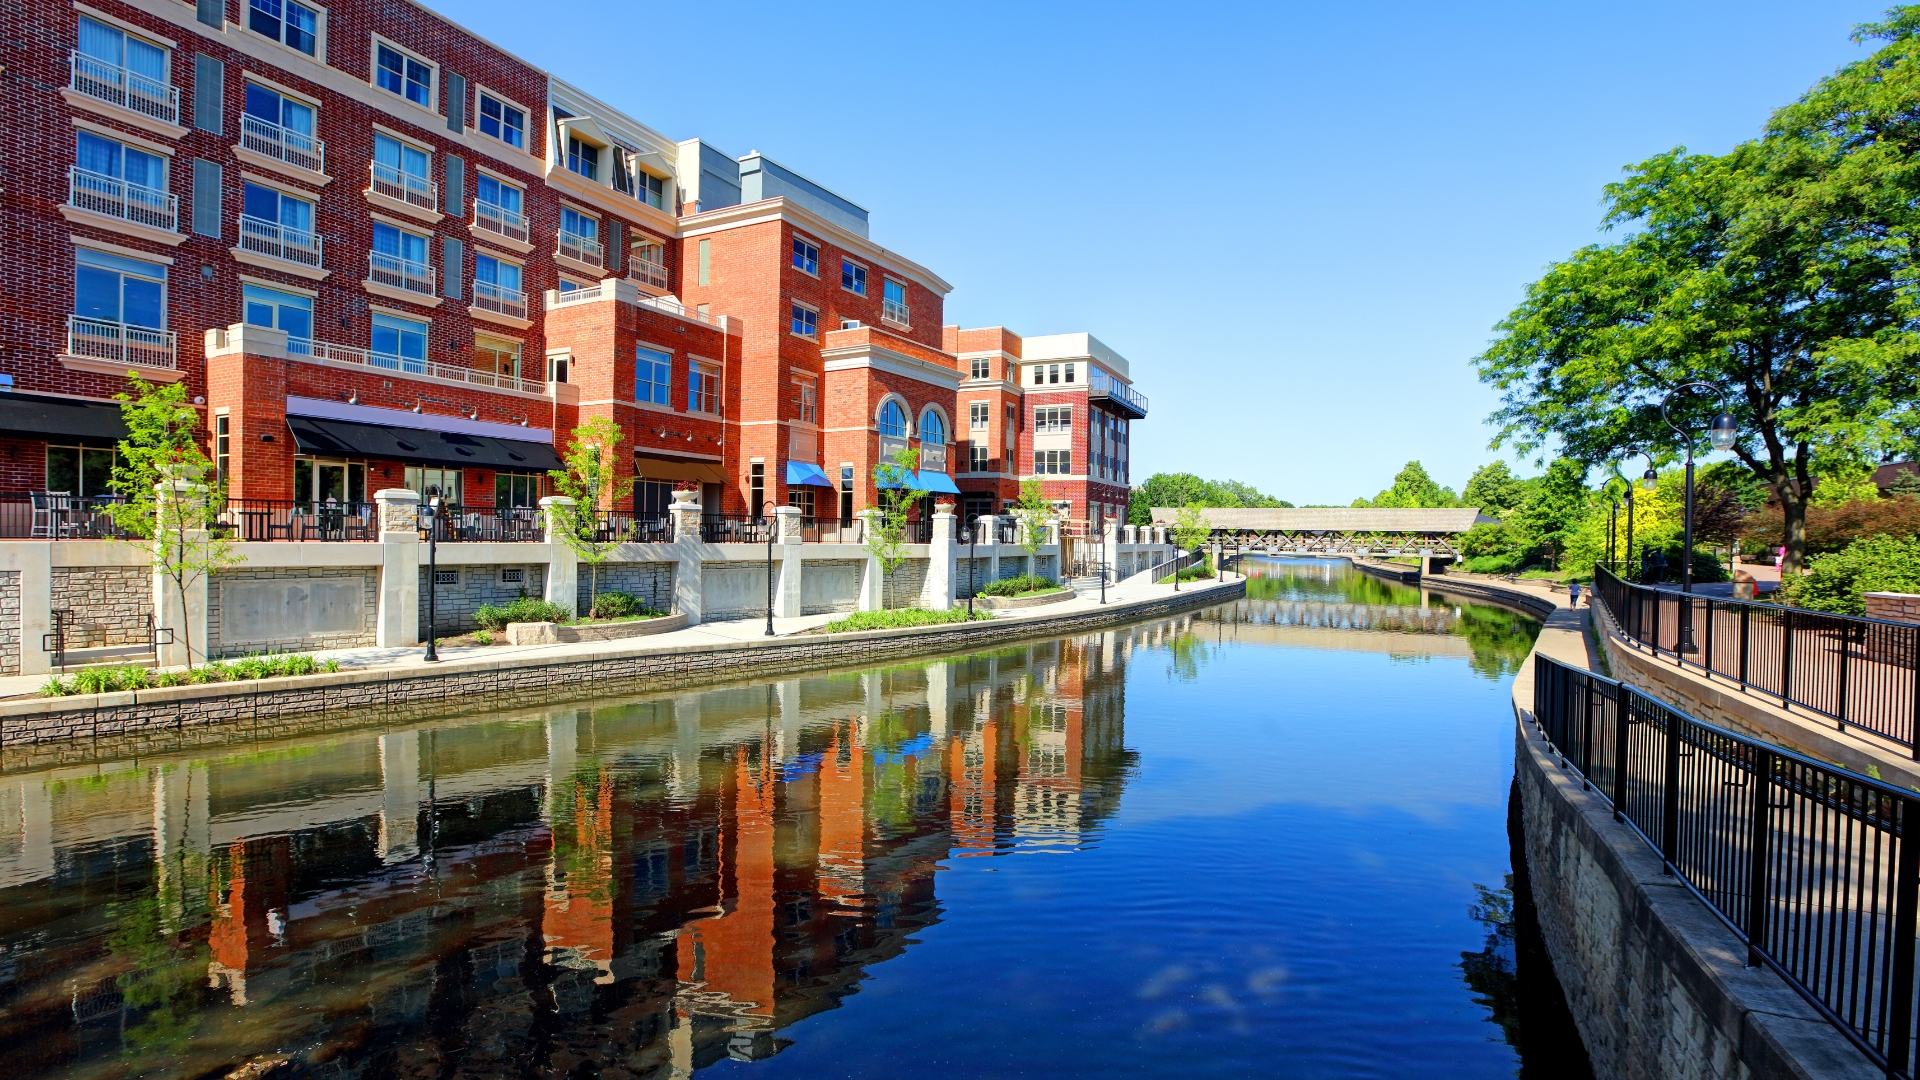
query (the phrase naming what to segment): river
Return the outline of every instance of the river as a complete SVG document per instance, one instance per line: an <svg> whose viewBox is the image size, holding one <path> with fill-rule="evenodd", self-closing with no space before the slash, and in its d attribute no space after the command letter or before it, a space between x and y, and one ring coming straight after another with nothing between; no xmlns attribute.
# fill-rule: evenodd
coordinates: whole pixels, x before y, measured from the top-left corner
<svg viewBox="0 0 1920 1080"><path fill-rule="evenodd" d="M321 1077L1036 1076L1494 1077L1578 1075L1585 1064L1510 888L1509 792L1514 744L1509 682L1539 626L1523 616L1369 578L1328 560L1251 560L1248 599L1113 631L886 668L497 713L0 775L0 1049L13 1079L223 1076L250 1061L288 1057L283 1074Z"/></svg>

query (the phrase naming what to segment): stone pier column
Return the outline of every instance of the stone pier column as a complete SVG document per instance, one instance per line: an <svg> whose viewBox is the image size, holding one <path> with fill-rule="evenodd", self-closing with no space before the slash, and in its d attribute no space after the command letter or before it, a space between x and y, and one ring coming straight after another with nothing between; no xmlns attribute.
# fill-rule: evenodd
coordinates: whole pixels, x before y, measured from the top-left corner
<svg viewBox="0 0 1920 1080"><path fill-rule="evenodd" d="M803 543L801 533L801 509L794 506L776 506L773 511L778 532L776 546L780 557L774 571L777 576L774 586L774 616L781 618L799 617L802 610Z"/></svg>
<svg viewBox="0 0 1920 1080"><path fill-rule="evenodd" d="M775 686L780 714L780 725L776 740L776 752L773 756L774 761L784 761L796 756L801 745L800 682L797 678L779 681Z"/></svg>
<svg viewBox="0 0 1920 1080"><path fill-rule="evenodd" d="M20 618L21 674L30 675L46 674L52 670L52 655L43 650L43 638L52 630L51 611L51 557L54 541L35 543L17 542L17 564L20 576Z"/></svg>
<svg viewBox="0 0 1920 1080"><path fill-rule="evenodd" d="M980 545L986 552L986 567L979 572L976 582L976 589L997 580L999 576L999 556L998 531L999 517L995 515L983 515L974 526L979 535Z"/></svg>
<svg viewBox="0 0 1920 1080"><path fill-rule="evenodd" d="M884 574L879 560L869 553L865 557L861 576L858 611L873 611L881 609L884 601ZM855 515L863 521L862 536L872 536L881 515L878 510L862 510Z"/></svg>
<svg viewBox="0 0 1920 1080"><path fill-rule="evenodd" d="M930 609L940 611L951 610L955 600L955 514L937 512L932 515L933 535L929 550L930 561L925 590L923 598Z"/></svg>
<svg viewBox="0 0 1920 1080"><path fill-rule="evenodd" d="M375 501L378 508L382 562L376 643L381 648L409 648L419 643L419 580L420 562L419 544L418 494L408 489L384 489L375 493Z"/></svg>
<svg viewBox="0 0 1920 1080"><path fill-rule="evenodd" d="M676 566L674 580L674 613L686 614L690 626L702 620L702 591L703 563L700 531L702 508L697 499L697 492L690 490L677 490L669 509L673 524L676 553Z"/></svg>
<svg viewBox="0 0 1920 1080"><path fill-rule="evenodd" d="M545 575L543 599L562 607L567 613L578 615L578 554L560 535L566 527L566 514L575 504L573 499L563 496L543 497L539 502L543 535L549 547L549 564Z"/></svg>

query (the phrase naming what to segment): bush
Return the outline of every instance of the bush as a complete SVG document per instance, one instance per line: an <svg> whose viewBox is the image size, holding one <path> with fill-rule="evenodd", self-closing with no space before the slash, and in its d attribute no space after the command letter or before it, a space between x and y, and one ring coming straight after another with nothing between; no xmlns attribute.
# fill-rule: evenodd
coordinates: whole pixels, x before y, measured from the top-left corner
<svg viewBox="0 0 1920 1080"><path fill-rule="evenodd" d="M1731 581L1730 573L1717 556L1696 546L1694 553L1693 580L1697 583L1710 583ZM1664 546L1649 546L1646 550L1650 552L1657 551L1666 559L1666 565L1661 580L1669 582L1679 582L1682 576L1682 543L1674 542Z"/></svg>
<svg viewBox="0 0 1920 1080"><path fill-rule="evenodd" d="M503 606L483 605L475 611L475 618L482 628L494 631L503 631L509 623L522 622L568 622L568 616L560 605L532 597L522 596Z"/></svg>
<svg viewBox="0 0 1920 1080"><path fill-rule="evenodd" d="M1806 542L1809 555L1841 551L1857 540L1876 535L1910 538L1920 534L1920 499L1893 498L1876 500L1859 500L1832 506L1809 506L1806 517ZM1750 520L1745 539L1770 551L1781 543L1782 521L1778 505L1768 505Z"/></svg>
<svg viewBox="0 0 1920 1080"><path fill-rule="evenodd" d="M1203 565L1196 565L1181 570L1178 575L1181 582L1188 582L1214 578L1214 572L1210 567ZM1169 575L1159 579L1157 584L1170 584L1174 582L1174 575Z"/></svg>
<svg viewBox="0 0 1920 1080"><path fill-rule="evenodd" d="M340 666L334 659L321 663L306 654L248 656L232 662L215 662L186 671L155 672L136 666L87 668L66 679L51 677L38 691L43 696L67 696L77 694L95 694L226 681L313 674L320 671L337 672Z"/></svg>
<svg viewBox="0 0 1920 1080"><path fill-rule="evenodd" d="M983 611L970 613L964 606L947 611L935 611L919 608L907 608L853 613L828 623L822 629L827 633L901 628L989 619L992 615Z"/></svg>
<svg viewBox="0 0 1920 1080"><path fill-rule="evenodd" d="M1057 591L1063 588L1057 582L1041 576L1029 574L1010 578L1001 579L982 586L977 590L979 595L1002 597L1011 597L1037 593Z"/></svg>
<svg viewBox="0 0 1920 1080"><path fill-rule="evenodd" d="M1508 551L1468 558L1462 564L1465 570L1472 573L1495 575L1517 573L1525 564L1524 554Z"/></svg>
<svg viewBox="0 0 1920 1080"><path fill-rule="evenodd" d="M626 619L644 617L657 617L660 613L652 609L632 594L616 590L610 590L596 594L589 613L590 617L596 619Z"/></svg>
<svg viewBox="0 0 1920 1080"><path fill-rule="evenodd" d="M1787 602L1801 608L1853 615L1865 615L1864 592L1920 592L1920 539L1885 535L1857 539L1841 551L1811 557L1807 572L1782 583Z"/></svg>

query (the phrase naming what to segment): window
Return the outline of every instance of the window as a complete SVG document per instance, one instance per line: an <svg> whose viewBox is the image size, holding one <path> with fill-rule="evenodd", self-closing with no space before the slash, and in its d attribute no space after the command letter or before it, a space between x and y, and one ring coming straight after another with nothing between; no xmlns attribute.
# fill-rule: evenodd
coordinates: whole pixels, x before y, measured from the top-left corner
<svg viewBox="0 0 1920 1080"><path fill-rule="evenodd" d="M241 145L246 149L319 172L324 164L322 145L315 137L315 110L310 104L290 98L274 90L247 81L244 90Z"/></svg>
<svg viewBox="0 0 1920 1080"><path fill-rule="evenodd" d="M807 337L816 337L818 329L817 325L818 315L814 310L798 303L792 303L791 308L791 332L796 335Z"/></svg>
<svg viewBox="0 0 1920 1080"><path fill-rule="evenodd" d="M1072 420L1072 407L1068 406L1039 407L1035 411L1035 424L1034 429L1036 434L1062 434L1071 432Z"/></svg>
<svg viewBox="0 0 1920 1080"><path fill-rule="evenodd" d="M178 115L168 77L168 52L162 47L82 15L78 21L77 52L73 73L73 87L85 93L160 119L176 120Z"/></svg>
<svg viewBox="0 0 1920 1080"><path fill-rule="evenodd" d="M544 493L544 477L537 473L520 473L498 472L495 476L494 500L496 509L528 508L537 506ZM502 582L509 583L521 581L524 573L520 568L503 570Z"/></svg>
<svg viewBox="0 0 1920 1080"><path fill-rule="evenodd" d="M310 353L312 332L312 298L246 283L243 287L243 320L246 324L282 330L288 335L288 352L303 355Z"/></svg>
<svg viewBox="0 0 1920 1080"><path fill-rule="evenodd" d="M127 211L114 216L131 216L139 206L164 204L166 187L166 161L162 156L86 131L77 131L76 136L76 168L101 179L121 182L127 188L142 189L139 193L127 191L125 196L129 204ZM114 189L122 184L109 184Z"/></svg>
<svg viewBox="0 0 1920 1080"><path fill-rule="evenodd" d="M488 93L480 92L478 96L478 129L482 134L495 138L516 149L525 149L525 113L519 108L509 105Z"/></svg>
<svg viewBox="0 0 1920 1080"><path fill-rule="evenodd" d="M796 378L792 383L794 390L793 402L797 418L806 423L817 423L817 389L814 379Z"/></svg>
<svg viewBox="0 0 1920 1080"><path fill-rule="evenodd" d="M1017 407L1012 403L1008 403L1005 408L1007 427L1010 431L1017 428Z"/></svg>
<svg viewBox="0 0 1920 1080"><path fill-rule="evenodd" d="M459 571L455 569L435 569L434 574L434 583L440 585L457 585L459 581ZM460 505L450 500L446 500L452 505Z"/></svg>
<svg viewBox="0 0 1920 1080"><path fill-rule="evenodd" d="M426 323L378 313L372 315L371 348L371 363L375 366L415 373L424 373L428 327Z"/></svg>
<svg viewBox="0 0 1920 1080"><path fill-rule="evenodd" d="M720 415L720 372L717 366L701 361L688 359L688 411Z"/></svg>
<svg viewBox="0 0 1920 1080"><path fill-rule="evenodd" d="M305 455L294 459L294 498L301 504L322 503L364 503L366 499L366 464L357 462L319 460Z"/></svg>
<svg viewBox="0 0 1920 1080"><path fill-rule="evenodd" d="M989 447L979 443L972 443L969 448L969 471L976 472L984 472L990 469Z"/></svg>
<svg viewBox="0 0 1920 1080"><path fill-rule="evenodd" d="M377 43L376 48L376 86L426 108L431 108L433 72L431 66L384 43Z"/></svg>
<svg viewBox="0 0 1920 1080"><path fill-rule="evenodd" d="M664 406L669 404L671 354L642 346L636 346L636 401Z"/></svg>
<svg viewBox="0 0 1920 1080"><path fill-rule="evenodd" d="M475 369L518 378L520 371L520 342L476 334L475 345Z"/></svg>
<svg viewBox="0 0 1920 1080"><path fill-rule="evenodd" d="M1076 364L1072 363L1065 364L1064 378L1064 382L1070 384L1075 382Z"/></svg>
<svg viewBox="0 0 1920 1080"><path fill-rule="evenodd" d="M376 194L433 210L437 205L437 191L429 179L429 155L425 150L376 131L374 138L374 159L371 167L372 189Z"/></svg>
<svg viewBox="0 0 1920 1080"><path fill-rule="evenodd" d="M884 320L903 325L909 325L906 288L904 284L890 279L884 282L882 316Z"/></svg>
<svg viewBox="0 0 1920 1080"><path fill-rule="evenodd" d="M663 178L642 172L637 175L638 188L637 197L643 202L656 209L664 209L664 194L665 182Z"/></svg>
<svg viewBox="0 0 1920 1080"><path fill-rule="evenodd" d="M426 501L435 496L442 497L443 503L457 506L462 505L461 492L461 470L424 467L406 467L404 474L405 488L416 492L420 496L422 513L426 512Z"/></svg>
<svg viewBox="0 0 1920 1080"><path fill-rule="evenodd" d="M568 381L569 356L564 354L547 357L547 381L557 383L564 383ZM567 284L563 279L561 285Z"/></svg>
<svg viewBox="0 0 1920 1080"><path fill-rule="evenodd" d="M416 292L431 294L433 290L432 272L427 265L427 238L381 222L373 224L373 250L370 257L370 278L375 282Z"/></svg>
<svg viewBox="0 0 1920 1080"><path fill-rule="evenodd" d="M310 265L319 265L321 250L319 238L313 233L314 203L247 181L244 185L240 227L240 245L243 249Z"/></svg>
<svg viewBox="0 0 1920 1080"><path fill-rule="evenodd" d="M249 0L248 26L250 30L311 56L316 55L316 40L319 18L316 9L288 0Z"/></svg>
<svg viewBox="0 0 1920 1080"><path fill-rule="evenodd" d="M984 431L989 427L990 403L985 401L975 401L969 403L969 426L971 431Z"/></svg>
<svg viewBox="0 0 1920 1080"><path fill-rule="evenodd" d="M74 315L89 320L155 329L165 329L166 270L164 266L79 247L76 251Z"/></svg>
<svg viewBox="0 0 1920 1080"><path fill-rule="evenodd" d="M881 436L905 438L907 434L907 419L905 411L896 400L890 399L883 404L878 417L878 429Z"/></svg>
<svg viewBox="0 0 1920 1080"><path fill-rule="evenodd" d="M844 330L861 328L863 324L858 319L842 318L840 322L840 329Z"/></svg>
<svg viewBox="0 0 1920 1080"><path fill-rule="evenodd" d="M47 490L66 493L78 497L112 494L111 479L116 457L115 450L89 447L49 445L46 452L46 470Z"/></svg>
<svg viewBox="0 0 1920 1080"><path fill-rule="evenodd" d="M598 221L597 217L584 214L570 207L562 207L562 233L580 240L594 243L597 249Z"/></svg>
<svg viewBox="0 0 1920 1080"><path fill-rule="evenodd" d="M843 523L850 523L853 518L853 502L854 470L853 466L842 466L840 473L840 501L841 511L840 516Z"/></svg>
<svg viewBox="0 0 1920 1080"><path fill-rule="evenodd" d="M1036 365L1031 368L1032 374L1031 385L1044 385L1045 381L1045 365Z"/></svg>
<svg viewBox="0 0 1920 1080"><path fill-rule="evenodd" d="M991 379L990 358L981 358L973 358L970 363L971 369L970 377L977 380Z"/></svg>
<svg viewBox="0 0 1920 1080"><path fill-rule="evenodd" d="M502 568L500 580L502 584L520 584L525 582L525 568ZM496 488L496 496L498 499L499 487L499 480L507 478L507 474L498 474ZM497 501L496 506L501 507L526 504L501 504Z"/></svg>
<svg viewBox="0 0 1920 1080"><path fill-rule="evenodd" d="M524 239L526 227L522 209L524 194L521 189L485 173L479 173L475 179L475 196L477 207L485 207L485 211L477 210L477 218L486 227L488 218L517 232L517 238Z"/></svg>
<svg viewBox="0 0 1920 1080"><path fill-rule="evenodd" d="M229 477L230 463L230 415L221 414L215 417L215 436L214 440L216 475L217 482L225 483Z"/></svg>
<svg viewBox="0 0 1920 1080"><path fill-rule="evenodd" d="M1070 450L1051 450L1047 451L1035 451L1035 473L1043 475L1068 475L1072 473L1072 455Z"/></svg>
<svg viewBox="0 0 1920 1080"><path fill-rule="evenodd" d="M764 518L766 514L765 491L766 487L765 466L764 462L755 462L750 465L750 484L749 505L754 518Z"/></svg>
<svg viewBox="0 0 1920 1080"><path fill-rule="evenodd" d="M813 486L805 485L796 485L789 488L789 505L800 508L802 519L810 522L815 519L816 511L816 490Z"/></svg>
<svg viewBox="0 0 1920 1080"><path fill-rule="evenodd" d="M589 180L597 181L601 147L584 141L570 134L567 140L567 150L566 165L567 169Z"/></svg>
<svg viewBox="0 0 1920 1080"><path fill-rule="evenodd" d="M474 294L475 306L517 318L524 317L526 308L522 282L522 267L516 264L476 250L474 261Z"/></svg>
<svg viewBox="0 0 1920 1080"><path fill-rule="evenodd" d="M923 444L945 445L947 441L946 423L943 417L938 413L930 409L922 414L920 428L920 437Z"/></svg>
<svg viewBox="0 0 1920 1080"><path fill-rule="evenodd" d="M856 263L843 259L841 269L841 280L842 288L859 295L863 296L867 295L867 268Z"/></svg>
<svg viewBox="0 0 1920 1080"><path fill-rule="evenodd" d="M795 235L792 245L792 265L806 273L818 275L819 250L817 245Z"/></svg>

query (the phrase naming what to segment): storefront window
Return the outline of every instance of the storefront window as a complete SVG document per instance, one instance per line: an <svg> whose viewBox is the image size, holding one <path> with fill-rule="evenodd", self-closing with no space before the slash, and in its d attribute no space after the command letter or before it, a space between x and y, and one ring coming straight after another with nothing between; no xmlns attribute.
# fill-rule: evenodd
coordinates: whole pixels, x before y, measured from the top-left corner
<svg viewBox="0 0 1920 1080"><path fill-rule="evenodd" d="M111 483L115 454L114 450L65 446L48 446L47 451L47 490L79 496L98 496L112 494Z"/></svg>
<svg viewBox="0 0 1920 1080"><path fill-rule="evenodd" d="M501 472L495 474L495 508L502 510L515 507L536 507L543 494L543 477L539 474L524 474Z"/></svg>
<svg viewBox="0 0 1920 1080"><path fill-rule="evenodd" d="M405 486L418 494L423 504L434 496L442 497L443 504L459 506L463 504L461 496L461 472L457 469L445 469L426 467L410 466L405 469Z"/></svg>

